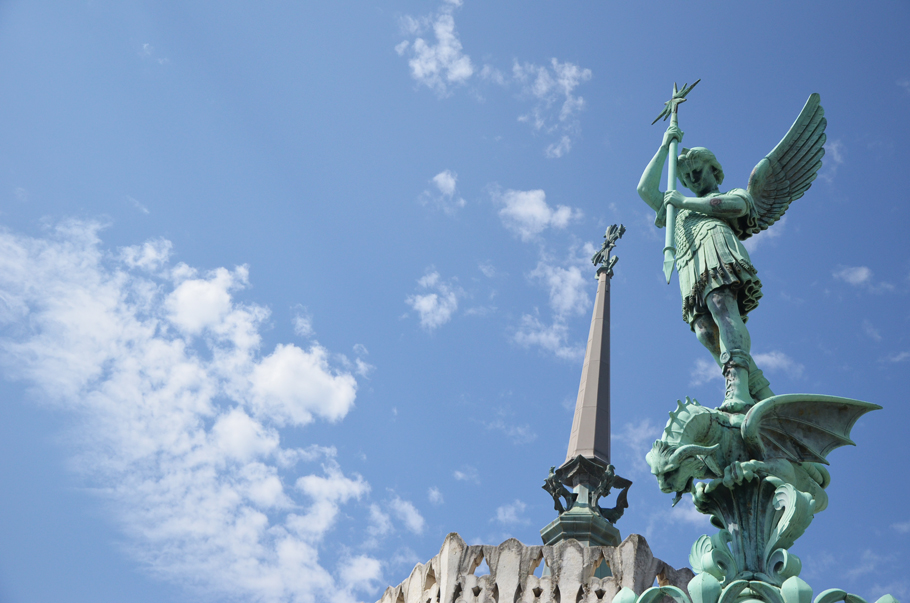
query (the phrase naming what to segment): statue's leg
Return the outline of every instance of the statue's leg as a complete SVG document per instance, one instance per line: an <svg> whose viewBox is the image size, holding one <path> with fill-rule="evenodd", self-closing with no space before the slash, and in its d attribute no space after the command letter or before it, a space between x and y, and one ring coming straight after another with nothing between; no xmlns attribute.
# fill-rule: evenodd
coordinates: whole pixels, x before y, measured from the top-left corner
<svg viewBox="0 0 910 603"><path fill-rule="evenodd" d="M724 401L720 409L727 412L744 412L755 403L749 392L749 368L754 364L749 353L751 348L751 338L741 317L739 311L736 293L728 287L721 287L708 293L706 297L706 304L717 327L720 341L720 360L723 364L724 375L726 380L726 392Z"/></svg>
<svg viewBox="0 0 910 603"><path fill-rule="evenodd" d="M720 360L720 342L719 331L717 326L710 314L700 314L694 320L692 325L695 333L698 339L706 348L711 354L718 366L722 367Z"/></svg>

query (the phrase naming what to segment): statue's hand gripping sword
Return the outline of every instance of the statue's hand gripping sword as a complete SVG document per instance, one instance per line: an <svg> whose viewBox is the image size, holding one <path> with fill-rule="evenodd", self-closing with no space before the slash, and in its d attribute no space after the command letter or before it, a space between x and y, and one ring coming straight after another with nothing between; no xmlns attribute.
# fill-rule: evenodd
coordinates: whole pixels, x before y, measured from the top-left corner
<svg viewBox="0 0 910 603"><path fill-rule="evenodd" d="M668 204L666 210L666 227L663 269L668 285L670 281L676 258L675 229L676 207ZM686 84L682 90L678 90L677 84L674 82L673 94L670 100L665 103L665 108L652 123L652 125L662 118L664 121L671 116L671 125L678 125L678 105L686 100L686 95L700 82L700 78L690 86ZM678 141L673 139L670 144L669 149L668 172L668 191L676 190L677 158Z"/></svg>

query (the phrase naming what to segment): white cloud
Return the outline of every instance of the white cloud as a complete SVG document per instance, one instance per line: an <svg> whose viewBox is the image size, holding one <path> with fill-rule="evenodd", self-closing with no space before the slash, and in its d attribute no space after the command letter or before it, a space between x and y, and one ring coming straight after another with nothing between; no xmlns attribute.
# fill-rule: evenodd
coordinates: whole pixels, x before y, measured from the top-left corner
<svg viewBox="0 0 910 603"><path fill-rule="evenodd" d="M860 266L856 267L841 267L832 274L837 279L842 280L852 285L857 286L869 283L872 278L872 272L867 266Z"/></svg>
<svg viewBox="0 0 910 603"><path fill-rule="evenodd" d="M774 350L767 353L758 353L752 354L754 361L759 368L770 373L785 373L792 378L800 378L803 374L805 366L800 364L781 351Z"/></svg>
<svg viewBox="0 0 910 603"><path fill-rule="evenodd" d="M584 356L584 348L571 346L567 343L568 335L568 327L564 322L558 319L549 325L544 324L535 316L525 314L523 316L513 338L514 342L523 347L537 346L561 358L569 360L576 360Z"/></svg>
<svg viewBox="0 0 910 603"><path fill-rule="evenodd" d="M448 169L439 173L429 181L434 185L436 191L426 190L420 195L420 200L424 205L431 204L451 215L466 205L466 201L461 197L456 195L457 181L457 174Z"/></svg>
<svg viewBox="0 0 910 603"><path fill-rule="evenodd" d="M470 481L479 484L480 482L479 475L476 468L467 465L453 472L453 477L459 481Z"/></svg>
<svg viewBox="0 0 910 603"><path fill-rule="evenodd" d="M690 376L690 385L695 386L702 385L712 380L717 379L723 380L722 369L714 362L700 357L695 359L695 365Z"/></svg>
<svg viewBox="0 0 910 603"><path fill-rule="evenodd" d="M126 196L127 200L139 211L144 214L148 215L150 213L147 207L139 201L131 196Z"/></svg>
<svg viewBox="0 0 910 603"><path fill-rule="evenodd" d="M579 219L582 215L581 211L564 205L559 205L553 210L546 202L546 196L543 190L518 191L509 189L503 192L494 192L493 200L503 205L499 212L500 218L505 227L519 235L523 241L529 241L548 227L560 229L565 228L570 221Z"/></svg>
<svg viewBox="0 0 910 603"><path fill-rule="evenodd" d="M305 307L298 305L295 310L294 316L292 317L292 321L294 333L301 337L308 338L312 337L315 333L313 328L312 319L308 311Z"/></svg>
<svg viewBox="0 0 910 603"><path fill-rule="evenodd" d="M444 503L444 498L440 490L436 487L430 487L428 490L428 499L431 503L435 505L439 505Z"/></svg>
<svg viewBox="0 0 910 603"><path fill-rule="evenodd" d="M591 301L588 292L592 285L593 280L589 270L586 276L578 264L570 265L566 267L554 266L542 260L530 274L531 278L541 281L549 290L550 305L558 317L565 317L582 314L591 311Z"/></svg>
<svg viewBox="0 0 910 603"><path fill-rule="evenodd" d="M475 71L469 56L463 53L462 46L457 34L453 15L454 9L460 7L460 2L446 0L435 15L416 18L409 16L402 17L401 26L405 34L420 36L428 29L432 29L435 39L435 43L426 40L422 37L417 37L413 42L406 40L396 45L395 50L401 56L410 54L409 65L412 77L418 82L433 90L440 96L448 94L450 86L463 84L469 80Z"/></svg>
<svg viewBox="0 0 910 603"><path fill-rule="evenodd" d="M382 563L378 560L365 555L360 555L345 559L340 563L339 580L341 584L346 585L353 590L364 592L374 592L383 586L382 571Z"/></svg>
<svg viewBox="0 0 910 603"><path fill-rule="evenodd" d="M537 434L533 431L529 424L516 425L501 419L490 422L483 422L484 426L489 430L497 430L503 433L516 444L524 444L533 442L537 438Z"/></svg>
<svg viewBox="0 0 910 603"><path fill-rule="evenodd" d="M910 360L910 352L906 351L896 353L889 356L883 360L894 363Z"/></svg>
<svg viewBox="0 0 910 603"><path fill-rule="evenodd" d="M882 340L882 336L880 332L867 318L862 321L862 327L864 334L873 340L878 342Z"/></svg>
<svg viewBox="0 0 910 603"><path fill-rule="evenodd" d="M434 176L432 180L442 194L450 197L454 194L456 187L457 175L449 170L445 170Z"/></svg>
<svg viewBox="0 0 910 603"><path fill-rule="evenodd" d="M130 268L138 268L146 271L153 272L160 270L169 260L172 248L172 244L170 241L161 239L147 241L141 245L125 247L121 248L119 255L121 260Z"/></svg>
<svg viewBox="0 0 910 603"><path fill-rule="evenodd" d="M759 369L771 373L786 373L792 378L798 378L802 376L805 367L780 351L775 350L765 353L753 353L752 357ZM702 385L710 381L724 379L722 370L714 361L699 357L695 359L695 364L690 376L690 385L695 386Z"/></svg>
<svg viewBox="0 0 910 603"><path fill-rule="evenodd" d="M314 344L308 352L294 345L278 344L272 354L264 358L254 367L250 376L253 408L280 425L287 423L302 426L313 421L315 415L335 422L344 417L353 405L356 391L356 382L353 376L346 374L333 374L328 364L326 349Z"/></svg>
<svg viewBox="0 0 910 603"><path fill-rule="evenodd" d="M890 527L899 533L904 534L910 533L910 520L907 521L893 524Z"/></svg>
<svg viewBox="0 0 910 603"><path fill-rule="evenodd" d="M886 291L891 291L895 288L891 283L883 282L876 282L873 277L873 272L867 266L849 267L841 266L831 274L837 279L841 280L851 285L864 288L873 293L882 293Z"/></svg>
<svg viewBox="0 0 910 603"><path fill-rule="evenodd" d="M493 278L496 274L496 270L491 261L487 261L478 265L479 269L484 276L488 278Z"/></svg>
<svg viewBox="0 0 910 603"><path fill-rule="evenodd" d="M387 513L383 512L380 506L374 503L370 505L370 523L367 529L368 533L374 537L384 536L391 532L393 528L390 517Z"/></svg>
<svg viewBox="0 0 910 603"><path fill-rule="evenodd" d="M613 441L624 446L627 458L632 460L633 467L639 472L650 473L650 469L644 459L654 442L661 436L662 430L646 418L636 424L626 423L623 428L612 436Z"/></svg>
<svg viewBox="0 0 910 603"><path fill-rule="evenodd" d="M408 530L416 534L421 534L425 526L425 520L413 504L396 496L389 504L396 517L403 522Z"/></svg>
<svg viewBox="0 0 910 603"><path fill-rule="evenodd" d="M558 142L552 143L545 148L545 155L549 158L559 158L570 151L572 146L572 142L569 136L563 135Z"/></svg>
<svg viewBox="0 0 910 603"><path fill-rule="evenodd" d="M419 289L428 293L409 295L405 301L411 308L419 314L421 327L430 332L448 322L458 307L458 298L461 294L461 289L442 280L438 272L432 270L418 280Z"/></svg>
<svg viewBox="0 0 910 603"><path fill-rule="evenodd" d="M819 173L818 177L827 182L832 183L837 172L839 166L843 164L845 160L846 151L845 146L840 140L828 140L825 145L826 157L822 168Z"/></svg>
<svg viewBox="0 0 910 603"><path fill-rule="evenodd" d="M571 149L573 138L577 137L580 131L580 123L576 115L585 107L585 100L580 96L576 96L574 91L580 84L591 79L592 72L569 62L561 63L553 57L550 66L541 66L529 63L514 62L512 72L514 80L522 85L524 96L534 99L535 104L529 112L520 116L519 121L529 123L535 131L555 136L557 140L546 147L545 152L546 156L552 158L561 157Z"/></svg>
<svg viewBox="0 0 910 603"><path fill-rule="evenodd" d="M512 502L497 508L495 517L490 521L495 521L503 525L528 524L528 520L522 516L526 509L526 504L520 500L517 499Z"/></svg>
<svg viewBox="0 0 910 603"><path fill-rule="evenodd" d="M360 476L343 474L331 448L282 446L281 425L302 425L315 419L339 420L351 409L355 393L354 377L330 368L325 349L278 345L272 353L262 356L260 330L269 313L265 307L236 303L231 293L247 285L247 269L217 269L202 276L186 264L167 269L170 243L161 240L112 252L102 251L97 224L73 221L60 224L48 238L31 238L0 231L0 288L4 293L0 322L4 328L0 344L0 363L7 378L24 381L45 403L79 416L79 429L71 433L73 468L107 500L114 520L129 538L129 552L153 574L217 598L236 597L267 602L333 600L340 593L378 581L378 562L356 557L357 576L344 574L339 580L319 562L319 549L329 531L343 518L342 506L369 493L369 486ZM282 476L298 463L322 460L322 469L289 482Z"/></svg>

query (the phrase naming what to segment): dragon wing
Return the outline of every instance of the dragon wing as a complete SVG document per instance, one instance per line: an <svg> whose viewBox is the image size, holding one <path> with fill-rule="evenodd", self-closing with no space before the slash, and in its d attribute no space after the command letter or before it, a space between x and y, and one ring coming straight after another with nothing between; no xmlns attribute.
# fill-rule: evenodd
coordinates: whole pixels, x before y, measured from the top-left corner
<svg viewBox="0 0 910 603"><path fill-rule="evenodd" d="M741 427L742 438L756 459L782 458L795 462L813 462L828 464L826 457L833 449L845 445L855 445L849 436L854 423L865 413L883 407L870 403L841 397L813 394L786 394L771 397L757 404L748 411Z"/></svg>
<svg viewBox="0 0 910 603"><path fill-rule="evenodd" d="M745 238L766 229L782 217L791 202L801 197L810 186L822 164L821 159L824 154L826 120L818 93L813 93L786 135L770 153L757 164L750 175L747 191L752 195L757 213L757 225L742 234Z"/></svg>

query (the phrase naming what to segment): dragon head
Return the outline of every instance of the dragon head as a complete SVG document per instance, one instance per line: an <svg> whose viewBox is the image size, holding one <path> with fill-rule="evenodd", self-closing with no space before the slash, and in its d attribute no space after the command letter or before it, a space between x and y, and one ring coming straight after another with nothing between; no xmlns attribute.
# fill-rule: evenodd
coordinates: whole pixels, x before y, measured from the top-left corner
<svg viewBox="0 0 910 603"><path fill-rule="evenodd" d="M692 490L694 480L718 476L719 470L712 454L720 447L720 441L712 442L712 411L687 398L685 403L679 401L677 409L670 413L670 417L662 438L656 441L646 458L662 492L677 493L673 505L679 502L683 494Z"/></svg>

